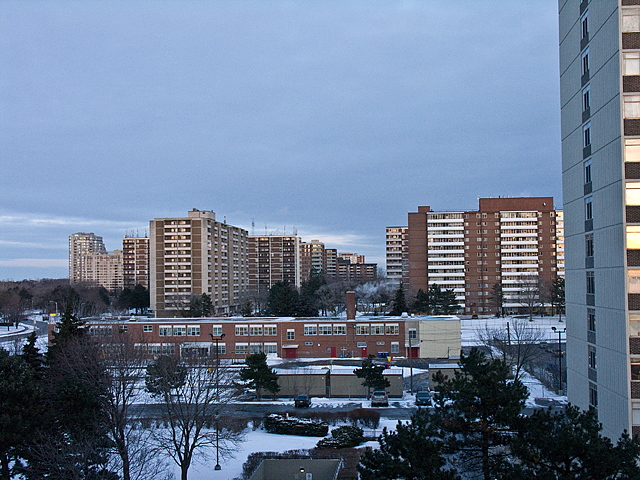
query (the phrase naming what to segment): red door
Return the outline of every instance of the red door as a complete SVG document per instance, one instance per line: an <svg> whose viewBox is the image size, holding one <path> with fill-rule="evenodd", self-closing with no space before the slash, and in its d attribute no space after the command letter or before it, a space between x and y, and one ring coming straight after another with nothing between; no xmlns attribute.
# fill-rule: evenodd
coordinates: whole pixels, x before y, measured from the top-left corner
<svg viewBox="0 0 640 480"><path fill-rule="evenodd" d="M367 356L367 347L361 347L362 349L362 358L366 358Z"/></svg>
<svg viewBox="0 0 640 480"><path fill-rule="evenodd" d="M331 358L335 358L336 356L336 347L330 347L330 354Z"/></svg>
<svg viewBox="0 0 640 480"><path fill-rule="evenodd" d="M296 350L298 349L292 348L288 348L286 349L285 350L285 358L296 358Z"/></svg>

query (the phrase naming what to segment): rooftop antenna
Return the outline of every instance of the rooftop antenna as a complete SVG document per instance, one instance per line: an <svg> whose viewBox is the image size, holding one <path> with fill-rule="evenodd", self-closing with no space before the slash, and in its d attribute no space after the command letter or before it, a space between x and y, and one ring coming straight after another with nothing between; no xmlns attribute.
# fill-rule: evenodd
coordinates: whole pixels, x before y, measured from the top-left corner
<svg viewBox="0 0 640 480"><path fill-rule="evenodd" d="M252 227L251 235L254 236L255 232L254 234L255 226L255 222L253 218L252 219L251 225Z"/></svg>
<svg viewBox="0 0 640 480"><path fill-rule="evenodd" d="M296 236L298 235L297 226L294 225L293 235Z"/></svg>
<svg viewBox="0 0 640 480"><path fill-rule="evenodd" d="M267 225L265 222L265 236L267 236Z"/></svg>

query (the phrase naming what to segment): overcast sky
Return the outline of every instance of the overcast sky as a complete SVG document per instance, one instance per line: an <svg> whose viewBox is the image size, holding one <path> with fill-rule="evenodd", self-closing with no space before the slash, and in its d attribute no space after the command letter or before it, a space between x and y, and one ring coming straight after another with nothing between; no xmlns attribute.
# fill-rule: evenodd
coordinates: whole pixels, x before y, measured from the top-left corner
<svg viewBox="0 0 640 480"><path fill-rule="evenodd" d="M346 1L20 1L2 0L0 8L0 279L68 278L68 235L81 231L103 235L108 252L119 248L128 229L144 235L152 218L183 216L193 208L212 210L221 219L259 234L297 231L304 241L320 239L330 248L359 253L384 267L385 226L406 225L408 212L426 204L437 210L476 209L478 196L552 196L561 208L561 170L557 0Z"/></svg>

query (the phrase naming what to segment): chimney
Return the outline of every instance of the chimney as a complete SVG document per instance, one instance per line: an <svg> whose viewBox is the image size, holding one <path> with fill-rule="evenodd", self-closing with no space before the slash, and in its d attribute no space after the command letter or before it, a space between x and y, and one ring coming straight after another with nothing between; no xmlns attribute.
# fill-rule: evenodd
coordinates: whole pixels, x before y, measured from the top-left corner
<svg viewBox="0 0 640 480"><path fill-rule="evenodd" d="M356 299L354 291L347 291L346 294L346 304L347 320L355 320L356 314Z"/></svg>

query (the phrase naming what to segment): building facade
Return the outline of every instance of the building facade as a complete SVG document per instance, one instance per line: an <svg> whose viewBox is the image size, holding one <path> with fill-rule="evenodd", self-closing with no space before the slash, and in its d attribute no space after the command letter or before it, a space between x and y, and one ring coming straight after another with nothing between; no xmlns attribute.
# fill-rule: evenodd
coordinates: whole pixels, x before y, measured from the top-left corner
<svg viewBox="0 0 640 480"><path fill-rule="evenodd" d="M106 254L107 252L102 237L97 236L93 233L86 233L80 232L69 235L69 277L71 285L88 281L86 277L86 272L87 268L85 259L87 254Z"/></svg>
<svg viewBox="0 0 640 480"><path fill-rule="evenodd" d="M122 251L123 259L123 287L132 290L139 284L147 290L149 287L149 261L150 257L149 240L148 236L143 238L139 237L128 236L123 239L123 247Z"/></svg>
<svg viewBox="0 0 640 480"><path fill-rule="evenodd" d="M421 289L426 292L433 283L442 289L453 290L462 311L468 315L496 313L495 286L499 286L503 296L502 311L517 313L529 309L529 304L542 305L548 304L544 294L556 279L564 276L564 214L554 209L552 197L534 198L480 198L478 211L434 211L428 206L419 206L417 212L408 212L408 227L387 227L387 263L397 284L401 280L412 296Z"/></svg>
<svg viewBox="0 0 640 480"><path fill-rule="evenodd" d="M624 430L640 435L640 194L640 116L640 0L559 0L561 118L564 224L566 241L567 383L569 401L581 408L596 407L605 434L616 440Z"/></svg>
<svg viewBox="0 0 640 480"><path fill-rule="evenodd" d="M150 291L151 305L158 317L170 317L181 316L188 310L191 297L206 294L211 297L214 315L225 315L239 311L245 299L249 282L249 255L248 234L246 230L221 222L216 221L214 212L194 209L186 217L153 219L150 223Z"/></svg>
<svg viewBox="0 0 640 480"><path fill-rule="evenodd" d="M249 236L248 241L249 249L249 287L253 295L260 296L265 294L276 282L287 282L298 289L302 283L301 239L297 236L275 235L266 235L264 236Z"/></svg>

